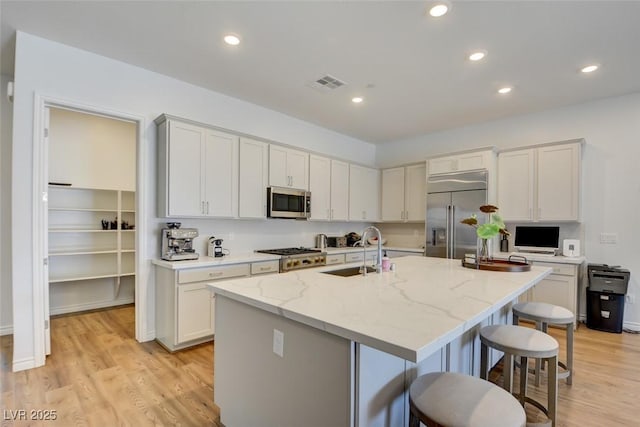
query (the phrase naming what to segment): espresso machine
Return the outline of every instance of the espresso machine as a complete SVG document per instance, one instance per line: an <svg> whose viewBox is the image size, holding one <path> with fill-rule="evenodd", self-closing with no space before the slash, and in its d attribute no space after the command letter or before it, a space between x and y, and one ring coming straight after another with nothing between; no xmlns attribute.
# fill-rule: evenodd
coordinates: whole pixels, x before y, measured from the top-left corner
<svg viewBox="0 0 640 427"><path fill-rule="evenodd" d="M167 224L167 228L162 228L162 240L161 245L162 259L171 261L182 260L191 260L198 259L199 255L193 248L193 239L198 237L198 230L194 228L180 228L181 223L173 222Z"/></svg>

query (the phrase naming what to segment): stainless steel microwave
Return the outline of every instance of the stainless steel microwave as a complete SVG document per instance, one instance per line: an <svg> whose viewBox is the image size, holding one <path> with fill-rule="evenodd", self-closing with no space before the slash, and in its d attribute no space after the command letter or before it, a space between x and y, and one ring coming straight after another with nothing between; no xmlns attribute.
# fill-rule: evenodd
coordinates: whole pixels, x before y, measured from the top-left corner
<svg viewBox="0 0 640 427"><path fill-rule="evenodd" d="M299 189L286 188L282 187L267 187L267 217L272 218L308 219L310 217L311 201L311 192Z"/></svg>

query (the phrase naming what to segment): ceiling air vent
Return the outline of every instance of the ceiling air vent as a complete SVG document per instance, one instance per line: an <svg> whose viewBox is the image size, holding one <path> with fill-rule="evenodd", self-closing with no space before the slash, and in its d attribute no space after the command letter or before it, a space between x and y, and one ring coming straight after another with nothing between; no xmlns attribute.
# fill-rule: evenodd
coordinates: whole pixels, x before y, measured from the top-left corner
<svg viewBox="0 0 640 427"><path fill-rule="evenodd" d="M310 87L323 91L327 91L336 89L346 84L346 82L342 81L337 78L330 75L325 75L312 82L308 83Z"/></svg>

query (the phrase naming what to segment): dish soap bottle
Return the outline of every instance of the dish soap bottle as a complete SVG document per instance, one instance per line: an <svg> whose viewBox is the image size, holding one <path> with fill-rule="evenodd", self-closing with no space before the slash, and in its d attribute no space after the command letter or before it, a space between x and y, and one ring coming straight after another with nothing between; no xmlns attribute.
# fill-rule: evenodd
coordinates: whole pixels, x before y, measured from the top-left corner
<svg viewBox="0 0 640 427"><path fill-rule="evenodd" d="M387 272L390 271L390 260L387 256L387 254L385 250L382 259L382 270L383 272Z"/></svg>

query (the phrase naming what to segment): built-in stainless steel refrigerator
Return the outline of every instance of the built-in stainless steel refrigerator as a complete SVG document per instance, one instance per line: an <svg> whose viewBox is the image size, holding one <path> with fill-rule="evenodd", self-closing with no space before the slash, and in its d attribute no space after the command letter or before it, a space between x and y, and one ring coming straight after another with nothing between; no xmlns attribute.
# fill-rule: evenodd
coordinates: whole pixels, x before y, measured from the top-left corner
<svg viewBox="0 0 640 427"><path fill-rule="evenodd" d="M476 229L470 225L462 224L460 221L474 214L478 215L479 224L485 220L479 210L480 206L487 204L487 170L429 176L427 185L426 234L425 255L436 257L462 259L465 253L471 253L475 254L477 241Z"/></svg>

